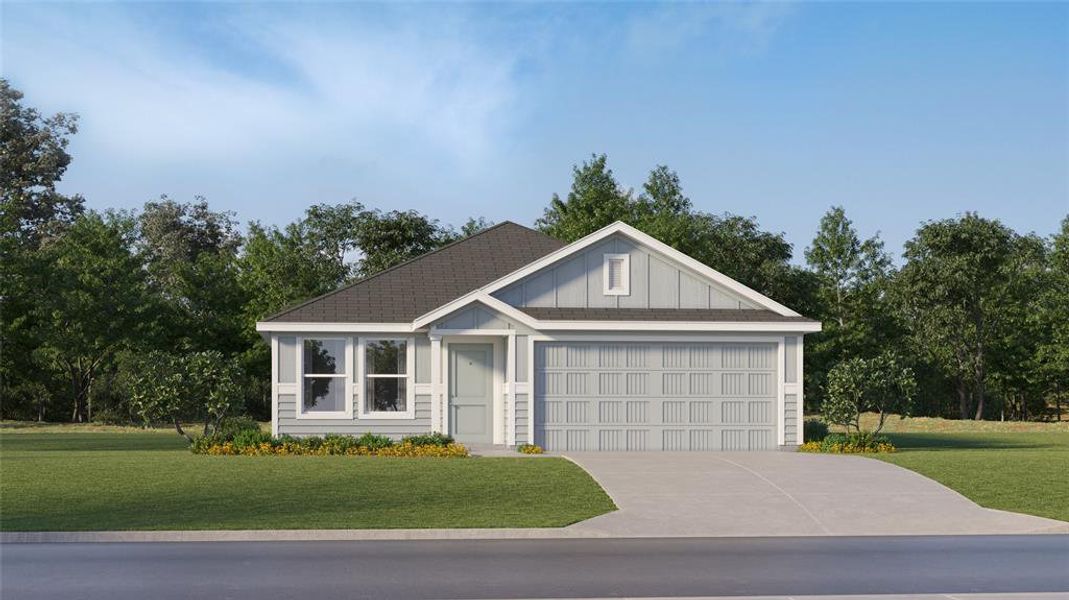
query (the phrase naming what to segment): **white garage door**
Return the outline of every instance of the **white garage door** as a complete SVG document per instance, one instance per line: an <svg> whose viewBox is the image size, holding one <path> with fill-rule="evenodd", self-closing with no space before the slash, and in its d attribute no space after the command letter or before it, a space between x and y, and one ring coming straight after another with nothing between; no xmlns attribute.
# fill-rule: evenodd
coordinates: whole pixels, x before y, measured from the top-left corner
<svg viewBox="0 0 1069 600"><path fill-rule="evenodd" d="M645 451L764 450L777 448L777 344L768 343L641 343L541 342L535 346L535 442L552 451Z"/></svg>

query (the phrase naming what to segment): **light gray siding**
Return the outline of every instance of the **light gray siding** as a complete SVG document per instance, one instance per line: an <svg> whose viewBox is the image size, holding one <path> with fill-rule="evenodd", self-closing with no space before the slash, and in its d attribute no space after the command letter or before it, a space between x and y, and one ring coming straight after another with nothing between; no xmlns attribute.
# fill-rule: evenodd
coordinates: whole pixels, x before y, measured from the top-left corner
<svg viewBox="0 0 1069 600"><path fill-rule="evenodd" d="M515 373L516 381L521 383L529 381L528 373L529 373L528 363L529 351L529 343L528 336L524 335L517 335L515 340L516 356Z"/></svg>
<svg viewBox="0 0 1069 600"><path fill-rule="evenodd" d="M797 445L802 442L800 433L797 429L797 422L798 408L797 395L793 394L785 394L784 413L784 419L785 445Z"/></svg>
<svg viewBox="0 0 1069 600"><path fill-rule="evenodd" d="M486 307L480 304L476 304L457 310L434 324L435 328L449 330L502 330L513 329L519 331L530 331L522 324L514 321L492 309Z"/></svg>
<svg viewBox="0 0 1069 600"><path fill-rule="evenodd" d="M494 294L499 299L516 307L607 308L710 308L750 309L757 308L754 304L720 285L708 280L671 259L635 243L623 236L615 235L575 255L542 270ZM625 296L606 296L603 291L603 258L605 254L627 254L630 258L630 294Z"/></svg>
<svg viewBox="0 0 1069 600"><path fill-rule="evenodd" d="M415 370L414 377L416 383L431 383L431 346L429 338L425 335L417 335L415 342Z"/></svg>
<svg viewBox="0 0 1069 600"><path fill-rule="evenodd" d="M296 383L296 336L280 336L278 339L278 359L277 374L279 383Z"/></svg>
<svg viewBox="0 0 1069 600"><path fill-rule="evenodd" d="M784 381L788 383L796 383L798 378L797 360L798 356L798 337L785 337L785 348Z"/></svg>
<svg viewBox="0 0 1069 600"><path fill-rule="evenodd" d="M765 450L777 447L779 371L777 344L750 342L745 343L709 342L661 343L623 342L541 342L535 345L535 442L550 450L564 451L721 450Z"/></svg>
<svg viewBox="0 0 1069 600"><path fill-rule="evenodd" d="M337 419L296 419L296 394L280 394L278 401L279 434L299 436L336 434L360 435L368 432L398 438L408 435L426 433L430 432L430 421L431 399L430 395L415 395L415 419L381 420Z"/></svg>
<svg viewBox="0 0 1069 600"><path fill-rule="evenodd" d="M515 416L516 438L516 444L519 445L529 443L528 434L529 394L517 394L516 399L516 412Z"/></svg>

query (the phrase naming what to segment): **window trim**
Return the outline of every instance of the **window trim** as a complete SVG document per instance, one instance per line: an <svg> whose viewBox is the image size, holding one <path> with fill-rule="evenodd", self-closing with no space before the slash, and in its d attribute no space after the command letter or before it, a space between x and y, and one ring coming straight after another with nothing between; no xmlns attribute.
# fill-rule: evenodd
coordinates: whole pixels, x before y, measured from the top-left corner
<svg viewBox="0 0 1069 600"><path fill-rule="evenodd" d="M300 419L329 419L340 420L353 418L353 403L352 374L350 370L353 356L353 346L352 339L347 337L329 336L297 336L297 384L296 405L295 418ZM338 340L344 342L344 366L343 373L330 375L324 374L304 374L304 346L305 340ZM304 405L304 397L305 379L310 378L331 378L342 379L343 387L344 409L340 411L306 411Z"/></svg>
<svg viewBox="0 0 1069 600"><path fill-rule="evenodd" d="M602 275L603 283L603 294L607 296L630 296L630 254L603 254L603 271ZM614 289L609 287L609 279L610 263L615 260L622 260L622 279L620 287Z"/></svg>
<svg viewBox="0 0 1069 600"><path fill-rule="evenodd" d="M382 335L362 337L358 338L355 346L357 381L356 389L352 395L353 401L357 406L357 418L368 420L415 420L415 336L402 336ZM393 378L406 380L406 411L366 411L365 398L367 381L369 377L366 371L366 345L367 341L385 341L406 342L406 372L404 377L396 376L386 376ZM369 378L376 378L373 374Z"/></svg>

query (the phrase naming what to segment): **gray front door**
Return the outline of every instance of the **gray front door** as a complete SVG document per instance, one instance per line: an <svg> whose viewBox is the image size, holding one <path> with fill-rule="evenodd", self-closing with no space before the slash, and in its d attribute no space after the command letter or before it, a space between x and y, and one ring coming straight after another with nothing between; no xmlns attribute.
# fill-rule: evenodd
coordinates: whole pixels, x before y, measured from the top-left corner
<svg viewBox="0 0 1069 600"><path fill-rule="evenodd" d="M451 434L460 442L475 443L492 443L493 361L493 344L449 344L449 385L450 423Z"/></svg>

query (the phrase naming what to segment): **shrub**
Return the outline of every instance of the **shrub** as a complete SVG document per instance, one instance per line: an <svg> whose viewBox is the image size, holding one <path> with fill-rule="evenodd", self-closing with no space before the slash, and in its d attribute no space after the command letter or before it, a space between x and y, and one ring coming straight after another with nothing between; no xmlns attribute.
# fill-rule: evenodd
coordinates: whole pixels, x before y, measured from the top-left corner
<svg viewBox="0 0 1069 600"><path fill-rule="evenodd" d="M434 433L409 436L402 439L401 442L403 444L407 443L416 446L447 446L455 442L451 436L437 432Z"/></svg>
<svg viewBox="0 0 1069 600"><path fill-rule="evenodd" d="M820 441L810 441L805 443L800 447L800 451L807 452L841 454L886 453L895 452L896 448L887 438L867 431L861 431L848 434L833 433L826 436Z"/></svg>
<svg viewBox="0 0 1069 600"><path fill-rule="evenodd" d="M273 440L270 434L263 432L258 428L256 429L247 429L239 431L233 435L232 440L227 440L223 437L223 442L230 441L237 448L242 448L260 445L266 443L271 444Z"/></svg>
<svg viewBox="0 0 1069 600"><path fill-rule="evenodd" d="M361 446L373 450L377 450L390 447L390 446L394 445L394 441L390 438L386 436L369 433L366 433L356 439L356 443Z"/></svg>
<svg viewBox="0 0 1069 600"><path fill-rule="evenodd" d="M233 440L224 440L217 436L207 436L195 439L191 446L193 453L213 455L277 456L300 455L325 456L330 455L408 457L465 457L469 455L465 446L453 442L416 444L406 440L396 444L384 436L364 435L359 438L341 435L329 435L321 438L312 436L298 439L290 436L274 438L260 431L245 430L235 435ZM436 442L439 438L428 438Z"/></svg>
<svg viewBox="0 0 1069 600"><path fill-rule="evenodd" d="M226 417L220 424L215 434L219 438L230 442L238 433L249 430L256 431L261 431L260 423L246 416Z"/></svg>
<svg viewBox="0 0 1069 600"><path fill-rule="evenodd" d="M525 454L541 454L545 451L541 447L535 444L525 444L518 445L517 452Z"/></svg>
<svg viewBox="0 0 1069 600"><path fill-rule="evenodd" d="M888 413L897 413L903 418L910 415L917 387L914 374L911 368L901 365L897 356L889 351L871 359L853 358L837 364L827 374L827 392L821 406L822 415L827 422L860 432L860 416L862 412L870 411L878 413L879 418L875 433L880 433Z"/></svg>
<svg viewBox="0 0 1069 600"><path fill-rule="evenodd" d="M814 441L822 441L828 434L828 425L819 419L806 419L803 424L803 441L807 442Z"/></svg>

